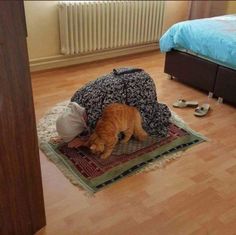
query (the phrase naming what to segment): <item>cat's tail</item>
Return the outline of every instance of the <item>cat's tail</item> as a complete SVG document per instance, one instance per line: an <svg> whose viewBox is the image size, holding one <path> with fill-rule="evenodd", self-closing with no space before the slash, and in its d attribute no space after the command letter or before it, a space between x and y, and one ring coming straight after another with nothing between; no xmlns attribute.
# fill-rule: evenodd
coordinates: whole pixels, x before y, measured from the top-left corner
<svg viewBox="0 0 236 235"><path fill-rule="evenodd" d="M144 129L142 127L142 119L140 114L138 110L136 109L135 108L134 123L134 137L137 139L141 141L145 140L148 136L148 135Z"/></svg>

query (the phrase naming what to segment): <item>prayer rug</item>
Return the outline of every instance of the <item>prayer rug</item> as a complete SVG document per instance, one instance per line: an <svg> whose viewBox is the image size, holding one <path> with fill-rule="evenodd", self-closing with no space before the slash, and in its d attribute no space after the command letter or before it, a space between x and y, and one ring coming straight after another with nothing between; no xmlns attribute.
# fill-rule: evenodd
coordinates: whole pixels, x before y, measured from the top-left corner
<svg viewBox="0 0 236 235"><path fill-rule="evenodd" d="M178 117L172 112L171 122L167 136L163 138L150 137L143 142L132 139L126 144L118 144L112 154L108 159L102 159L98 156L93 154L85 147L75 148L68 148L66 143L60 144L56 144L50 141L50 137L56 136L55 125L55 120L67 103L65 102L54 107L39 123L38 128L40 147L47 157L54 162L57 166L73 184L78 185L91 192L95 192L127 176L134 174L150 164L159 164L157 163L168 161L176 157L176 154L196 144L203 142L206 138L200 134L192 130Z"/></svg>

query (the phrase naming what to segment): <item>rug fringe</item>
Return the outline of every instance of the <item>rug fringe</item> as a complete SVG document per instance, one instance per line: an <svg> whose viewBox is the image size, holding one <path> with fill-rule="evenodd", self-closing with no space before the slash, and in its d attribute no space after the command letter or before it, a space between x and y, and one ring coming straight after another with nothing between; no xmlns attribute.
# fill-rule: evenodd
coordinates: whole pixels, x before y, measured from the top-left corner
<svg viewBox="0 0 236 235"><path fill-rule="evenodd" d="M157 169L165 168L167 165L168 164L181 157L186 150L184 150L165 156L163 156L155 160L154 162L150 163L137 171L137 174L142 173L147 173L151 171L153 171Z"/></svg>
<svg viewBox="0 0 236 235"><path fill-rule="evenodd" d="M171 114L172 114L170 119L170 123L171 122L179 127L196 136L206 141L210 141L209 140L207 137L200 133L190 128L188 124L180 117L173 111L171 109Z"/></svg>

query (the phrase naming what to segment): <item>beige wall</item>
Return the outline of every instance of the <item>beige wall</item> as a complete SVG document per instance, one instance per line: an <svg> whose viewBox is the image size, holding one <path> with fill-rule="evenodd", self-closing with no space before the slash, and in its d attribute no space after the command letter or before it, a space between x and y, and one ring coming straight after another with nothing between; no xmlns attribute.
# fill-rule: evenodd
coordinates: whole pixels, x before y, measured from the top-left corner
<svg viewBox="0 0 236 235"><path fill-rule="evenodd" d="M172 25L178 22L183 21L188 19L189 15L189 2L187 1L166 1L165 4L165 12L164 17L163 32L164 32Z"/></svg>
<svg viewBox="0 0 236 235"><path fill-rule="evenodd" d="M26 20L27 25L28 37L27 41L28 43L28 47L29 55L30 59L35 59L54 56L60 54L59 47L59 27L58 20L57 1L24 1L25 8Z"/></svg>
<svg viewBox="0 0 236 235"><path fill-rule="evenodd" d="M49 57L49 58L60 55L59 27L58 18L58 12L57 5L58 1L24 1L27 26L28 34L28 48L30 60L43 59ZM163 27L163 32L165 32L169 27L175 23L180 21L187 20L189 15L189 1L166 1L165 6L164 22ZM220 13L223 14L227 14L236 13L236 1L228 1L227 5L225 1L217 1L212 3L212 14L215 15Z"/></svg>
<svg viewBox="0 0 236 235"><path fill-rule="evenodd" d="M227 8L228 4L227 1L211 1L211 5L210 16L218 16L222 15L227 14L226 11L227 13Z"/></svg>
<svg viewBox="0 0 236 235"><path fill-rule="evenodd" d="M43 58L57 56L60 54L59 28L58 19L58 12L57 5L58 1L24 1L25 9L26 19L28 34L28 48L30 60L45 59ZM188 1L167 1L165 7L164 23L163 28L164 32L168 28L173 24L180 21L186 20L188 17Z"/></svg>
<svg viewBox="0 0 236 235"><path fill-rule="evenodd" d="M236 14L236 1L228 1L228 4L226 13L229 14L234 14L232 13Z"/></svg>

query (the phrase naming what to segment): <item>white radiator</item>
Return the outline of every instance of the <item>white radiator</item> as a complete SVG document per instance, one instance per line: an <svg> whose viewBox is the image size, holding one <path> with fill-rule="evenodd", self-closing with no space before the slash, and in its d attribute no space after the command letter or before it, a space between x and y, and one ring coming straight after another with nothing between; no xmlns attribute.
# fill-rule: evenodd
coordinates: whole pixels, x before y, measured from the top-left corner
<svg viewBox="0 0 236 235"><path fill-rule="evenodd" d="M70 1L66 2L64 1L59 3L59 19L60 29L61 51L62 54L71 55L83 53L88 53L102 50L106 50L140 45L158 41L161 35L163 22L164 8L164 1L80 1L76 2Z"/></svg>

